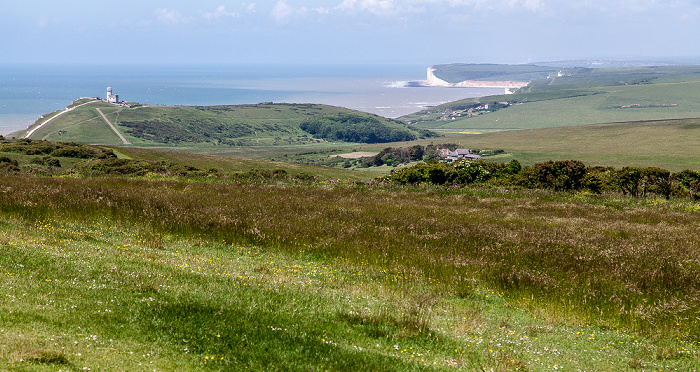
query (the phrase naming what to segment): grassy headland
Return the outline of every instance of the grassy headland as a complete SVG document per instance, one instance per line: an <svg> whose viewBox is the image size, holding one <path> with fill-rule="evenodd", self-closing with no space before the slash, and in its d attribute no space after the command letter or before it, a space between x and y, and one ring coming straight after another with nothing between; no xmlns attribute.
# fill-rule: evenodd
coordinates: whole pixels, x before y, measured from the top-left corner
<svg viewBox="0 0 700 372"><path fill-rule="evenodd" d="M118 106L99 101L63 113L31 134L31 138L58 141L70 141L118 146L122 142L97 111L98 107L132 145L142 147L161 147L184 146L196 148L217 149L224 152L226 148L245 147L298 147L323 146L331 142L302 129L300 125L312 118L349 118L357 128L355 132L363 131L367 134L357 141L368 136L373 139L371 143L388 142L397 138L404 140L423 138L430 135L428 131L410 128L401 122L334 106L307 104L279 104L265 103L254 105L208 106ZM8 136L19 138L28 131L21 131ZM36 126L45 121L47 117L37 121ZM388 136L381 135L389 132Z"/></svg>
<svg viewBox="0 0 700 372"><path fill-rule="evenodd" d="M548 67L532 65L514 65L492 64L473 64L453 63L455 64L437 65L433 66L435 76L449 83L458 83L465 80L486 81L510 81L527 82L538 79L545 79L549 76L556 73L561 69L554 67Z"/></svg>

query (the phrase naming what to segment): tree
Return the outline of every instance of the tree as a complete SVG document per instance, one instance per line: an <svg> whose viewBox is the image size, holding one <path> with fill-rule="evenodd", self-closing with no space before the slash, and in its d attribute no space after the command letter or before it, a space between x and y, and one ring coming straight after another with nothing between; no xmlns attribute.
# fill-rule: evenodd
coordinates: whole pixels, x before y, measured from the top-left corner
<svg viewBox="0 0 700 372"><path fill-rule="evenodd" d="M567 160L565 161L551 161L544 163L536 163L532 168L537 182L540 187L553 189L556 191L563 191L578 190L582 188L584 178L586 174L586 167L583 162L576 160Z"/></svg>
<svg viewBox="0 0 700 372"><path fill-rule="evenodd" d="M617 171L614 177L614 181L624 195L628 194L635 197L639 196L639 191L642 178L642 173L640 169L635 167L624 167Z"/></svg>
<svg viewBox="0 0 700 372"><path fill-rule="evenodd" d="M700 172L691 170L685 170L673 174L672 176L675 182L680 185L682 189L686 190L691 198L696 199L700 197L698 193L700 190Z"/></svg>
<svg viewBox="0 0 700 372"><path fill-rule="evenodd" d="M642 169L643 196L647 191L654 192L664 196L668 200L673 189L673 183L670 171L664 169L653 167Z"/></svg>

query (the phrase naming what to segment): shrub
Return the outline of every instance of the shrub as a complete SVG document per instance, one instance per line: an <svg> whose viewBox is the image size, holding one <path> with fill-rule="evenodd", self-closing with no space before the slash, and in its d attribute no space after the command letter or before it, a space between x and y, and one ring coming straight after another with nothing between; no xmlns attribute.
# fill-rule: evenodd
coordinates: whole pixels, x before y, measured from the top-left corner
<svg viewBox="0 0 700 372"><path fill-rule="evenodd" d="M539 187L553 189L556 191L565 191L578 190L582 189L587 171L585 164L577 160L567 160L565 161L551 161L544 163L536 163L532 168L534 176Z"/></svg>
<svg viewBox="0 0 700 372"><path fill-rule="evenodd" d="M615 184L619 187L620 191L625 195L629 194L630 195L636 197L639 195L640 184L641 184L642 173L640 169L635 167L624 167L615 173L614 180Z"/></svg>
<svg viewBox="0 0 700 372"><path fill-rule="evenodd" d="M54 158L50 158L46 160L46 165L52 167L60 168L61 166L59 159Z"/></svg>
<svg viewBox="0 0 700 372"><path fill-rule="evenodd" d="M462 185L485 181L488 177L489 173L483 162L474 162L466 160L461 160L448 164L431 160L425 163L421 163L411 167L404 168L395 172L388 176L389 181L401 184L414 184L425 183L437 185L450 184L462 184Z"/></svg>
<svg viewBox="0 0 700 372"><path fill-rule="evenodd" d="M642 169L643 181L643 196L648 192L653 192L657 194L662 195L668 200L673 190L673 183L670 171L664 169L653 167Z"/></svg>
<svg viewBox="0 0 700 372"><path fill-rule="evenodd" d="M117 158L112 150L101 148L73 142L63 142L35 141L28 139L20 139L22 140L11 141L0 144L0 151L20 153L27 155L50 155L56 157L67 157L85 159L97 158L101 159L110 158Z"/></svg>

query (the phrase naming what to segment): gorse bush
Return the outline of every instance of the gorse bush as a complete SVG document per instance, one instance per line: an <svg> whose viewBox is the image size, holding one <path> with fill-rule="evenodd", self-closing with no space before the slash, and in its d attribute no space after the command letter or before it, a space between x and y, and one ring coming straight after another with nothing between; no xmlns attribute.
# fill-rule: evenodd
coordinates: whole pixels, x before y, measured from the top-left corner
<svg viewBox="0 0 700 372"><path fill-rule="evenodd" d="M458 184L465 185L477 182L483 182L491 178L491 174L490 169L502 171L501 166L486 165L489 163L479 162L474 162L466 160L460 160L450 163L445 163L434 160L430 160L427 162L418 164L414 166L400 169L385 178L386 180L401 184L417 184L424 183L436 185L443 185L447 184L451 185Z"/></svg>
<svg viewBox="0 0 700 372"><path fill-rule="evenodd" d="M20 171L17 160L15 160L5 156L1 156L3 157L0 157L0 173L15 173Z"/></svg>
<svg viewBox="0 0 700 372"><path fill-rule="evenodd" d="M35 141L28 139L21 139L14 141L4 141L0 142L0 152L10 152L19 153L27 155L49 155L55 157L63 157L85 159L98 159L117 158L112 150L94 146L89 146L84 144L71 142L63 142Z"/></svg>
<svg viewBox="0 0 700 372"><path fill-rule="evenodd" d="M587 173L587 168L583 162L574 160L566 161L551 161L544 163L538 163L532 166L532 170L537 186L541 188L552 189L556 191L563 191L578 190L582 189L584 185L583 180Z"/></svg>
<svg viewBox="0 0 700 372"><path fill-rule="evenodd" d="M669 199L673 195L697 198L700 187L700 172L689 170L676 173L654 167L645 168L627 167L616 170L611 167L588 167L582 162L577 160L553 161L537 163L530 167L522 167L516 159L508 163L491 163L480 161L459 160L451 163L447 163L431 160L414 166L399 169L382 179L391 182L401 184L466 185L477 183L509 188L546 189L557 191L580 191L584 190L595 193L620 191L623 195L641 197L653 194Z"/></svg>

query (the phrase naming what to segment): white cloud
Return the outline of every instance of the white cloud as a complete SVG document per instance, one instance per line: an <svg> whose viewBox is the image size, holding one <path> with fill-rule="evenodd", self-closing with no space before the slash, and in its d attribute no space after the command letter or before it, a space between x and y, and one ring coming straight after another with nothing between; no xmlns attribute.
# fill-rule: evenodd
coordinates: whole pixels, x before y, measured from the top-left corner
<svg viewBox="0 0 700 372"><path fill-rule="evenodd" d="M256 3L251 3L246 6L247 5L243 4L246 9L247 12L250 13L255 13L256 11Z"/></svg>
<svg viewBox="0 0 700 372"><path fill-rule="evenodd" d="M159 8L154 11L157 20L163 23L170 24L176 24L185 22L185 20L179 12L175 10L169 10L165 8Z"/></svg>
<svg viewBox="0 0 700 372"><path fill-rule="evenodd" d="M453 8L469 8L474 10L487 11L510 11L523 9L528 11L537 12L545 8L545 4L544 0L436 0L434 1L428 0L424 2L448 4L447 5Z"/></svg>
<svg viewBox="0 0 700 372"><path fill-rule="evenodd" d="M361 12L368 12L376 15L387 16L398 16L408 14L435 12L490 11L510 11L522 9L534 12L539 12L545 8L545 0L406 0L402 1L390 0L341 0L343 1L333 9L343 12L353 14Z"/></svg>
<svg viewBox="0 0 700 372"><path fill-rule="evenodd" d="M395 8L395 4L393 0L345 0L337 6L338 9L343 10L366 10L374 13L391 11Z"/></svg>
<svg viewBox="0 0 700 372"><path fill-rule="evenodd" d="M285 0L279 0L275 5L272 10L270 14L278 23L286 23L289 19L306 14L308 10L304 7L298 8L294 8L287 4Z"/></svg>
<svg viewBox="0 0 700 372"><path fill-rule="evenodd" d="M216 20L227 17L236 18L240 17L239 13L225 11L226 10L225 6L221 5L213 12L211 12L203 13L204 17L211 20L213 19Z"/></svg>
<svg viewBox="0 0 700 372"><path fill-rule="evenodd" d="M534 12L540 10L544 8L544 4L543 1L539 0L522 0L522 5L524 8Z"/></svg>
<svg viewBox="0 0 700 372"><path fill-rule="evenodd" d="M385 0L344 0L338 5L331 9L336 12L355 15L365 12L379 16L390 17L397 16L401 17L407 14L423 13L426 12L426 5L437 3L445 0L409 0L405 1Z"/></svg>

